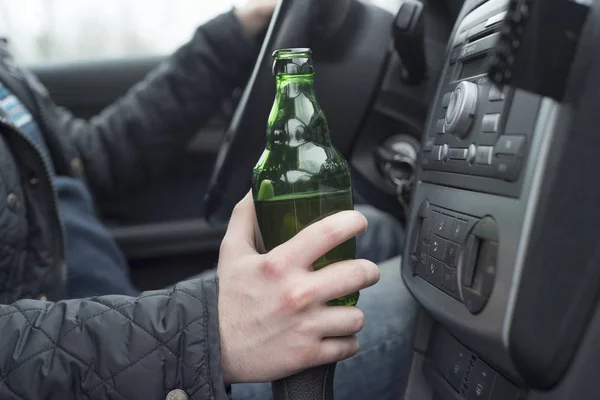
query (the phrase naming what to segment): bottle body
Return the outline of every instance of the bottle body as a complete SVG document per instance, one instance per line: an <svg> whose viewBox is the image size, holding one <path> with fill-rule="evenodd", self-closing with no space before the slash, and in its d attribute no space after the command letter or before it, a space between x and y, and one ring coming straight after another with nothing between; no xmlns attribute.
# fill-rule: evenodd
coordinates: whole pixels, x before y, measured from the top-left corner
<svg viewBox="0 0 600 400"><path fill-rule="evenodd" d="M279 60L276 51L274 71L284 71L276 75L277 85L277 94L269 119L266 148L253 171L253 192L257 217L257 246L259 251L267 252L290 239L307 226L327 216L339 211L353 209L350 169L348 164L331 144L327 122L314 95L312 64L309 53L292 54L292 58ZM356 257L356 242L353 238L331 250L314 262L313 269L319 269L333 263ZM330 305L355 305L359 296L358 292L347 296L329 301ZM306 72L310 73L294 73L294 71Z"/></svg>

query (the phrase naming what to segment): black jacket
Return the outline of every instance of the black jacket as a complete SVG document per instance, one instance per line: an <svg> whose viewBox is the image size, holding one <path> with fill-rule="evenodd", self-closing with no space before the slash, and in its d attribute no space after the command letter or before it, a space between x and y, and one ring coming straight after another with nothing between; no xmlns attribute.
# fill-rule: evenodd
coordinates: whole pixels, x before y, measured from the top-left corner
<svg viewBox="0 0 600 400"><path fill-rule="evenodd" d="M221 375L216 280L185 282L168 291L146 292L137 298L111 296L81 300L62 300L66 283L63 236L52 185L38 149L20 134L5 117L0 116L0 285L0 380L0 399L162 399L173 389L182 389L193 399L227 399ZM54 104L40 82L30 73L9 67L7 50L1 52L0 78L32 111L43 132L58 174L74 176L85 181L98 199L121 196L160 177L161 171L183 151L191 137L235 87L243 83L255 61L256 45L247 37L232 13L227 13L199 28L193 39L114 104L89 121L80 120Z"/></svg>

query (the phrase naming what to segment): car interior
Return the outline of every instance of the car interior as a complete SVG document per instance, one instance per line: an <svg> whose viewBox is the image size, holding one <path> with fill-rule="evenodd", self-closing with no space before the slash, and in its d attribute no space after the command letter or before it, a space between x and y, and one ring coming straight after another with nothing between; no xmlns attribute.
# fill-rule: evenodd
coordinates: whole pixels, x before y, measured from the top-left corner
<svg viewBox="0 0 600 400"><path fill-rule="evenodd" d="M254 69L245 87L239 88L189 145L185 159L167 172L169 178L130 197L98 205L102 215L130 261L134 283L143 290L160 288L215 266L229 213L250 187L252 168L263 149L266 121L274 96L271 53L277 48L310 47L314 53L317 95L329 122L333 144L352 166L355 203L368 203L392 215L408 227L403 256L391 261L401 270L402 281L419 304L407 374L396 378L405 382L404 400L532 400L599 399L600 387L593 379L600 365L600 243L600 185L596 185L600 136L596 134L600 87L599 33L600 3L589 0L406 0L396 2L393 11L366 0L281 0L269 25ZM32 66L57 103L86 119L102 111L162 61L161 57Z"/></svg>

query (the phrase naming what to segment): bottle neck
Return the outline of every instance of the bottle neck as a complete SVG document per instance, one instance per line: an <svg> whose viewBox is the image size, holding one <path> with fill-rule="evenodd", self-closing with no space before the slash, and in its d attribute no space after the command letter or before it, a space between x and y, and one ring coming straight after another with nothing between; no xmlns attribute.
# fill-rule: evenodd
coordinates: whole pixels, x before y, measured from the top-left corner
<svg viewBox="0 0 600 400"><path fill-rule="evenodd" d="M310 142L323 146L331 146L329 132L325 118L320 106L317 101L314 90L314 74L281 74L276 77L277 89L274 103L269 117L267 133L267 147L274 145L284 145L295 147Z"/></svg>

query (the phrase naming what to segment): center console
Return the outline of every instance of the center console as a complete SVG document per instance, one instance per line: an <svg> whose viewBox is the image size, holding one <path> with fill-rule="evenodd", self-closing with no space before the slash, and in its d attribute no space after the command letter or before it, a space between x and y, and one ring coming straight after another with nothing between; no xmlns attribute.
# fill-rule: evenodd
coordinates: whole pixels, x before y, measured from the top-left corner
<svg viewBox="0 0 600 400"><path fill-rule="evenodd" d="M600 287L600 191L598 183L600 168L600 135L594 133L600 105L600 63L595 52L598 6L591 4L562 98L553 98L520 85L497 86L488 75L491 54L504 51L504 46L520 46L519 40L535 42L540 51L535 54L506 50L505 57L541 57L548 48L535 22L526 30L519 19L544 7L534 8L536 1L466 0L447 50L447 59L430 113L421 151L417 179L411 202L407 246L403 255L402 274L405 284L423 308L414 338L412 362L405 399L447 400L588 399L600 398L600 386L583 378L600 363L600 346L594 338L600 336L600 313L597 304ZM509 17L520 38L506 43ZM541 72L544 60L536 60ZM565 51L555 42L557 52ZM560 1L548 0L544 5Z"/></svg>

